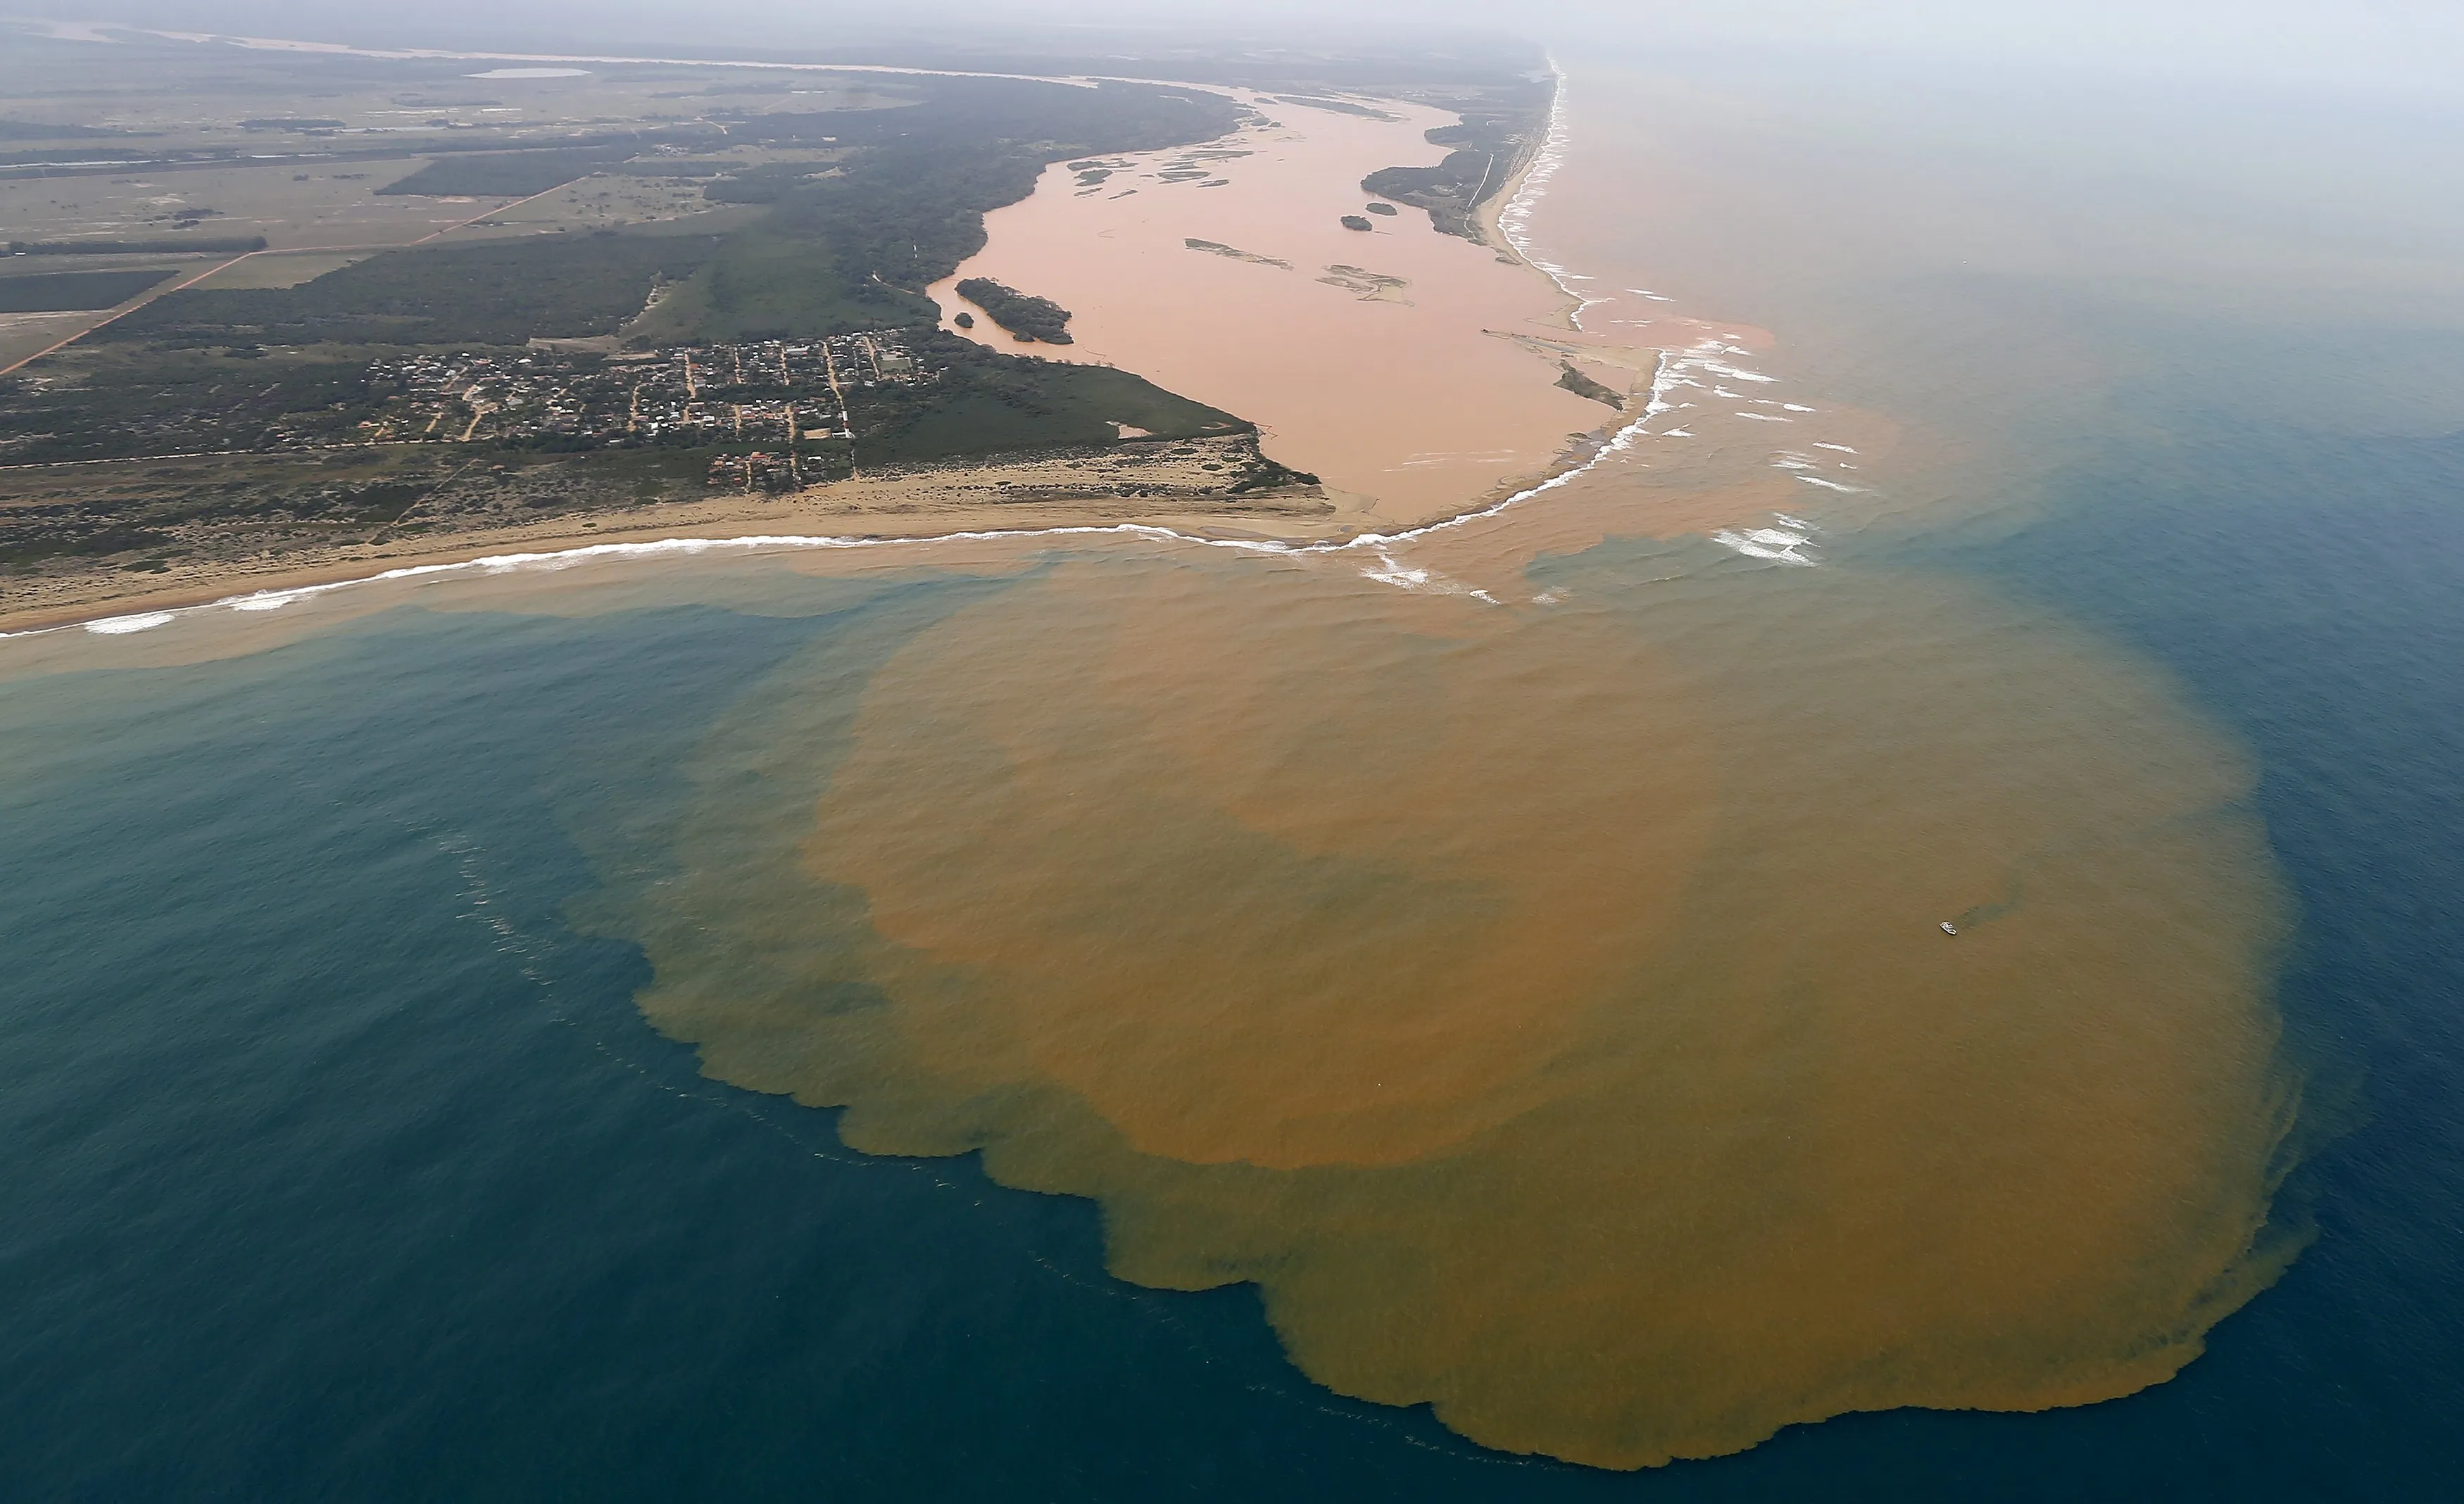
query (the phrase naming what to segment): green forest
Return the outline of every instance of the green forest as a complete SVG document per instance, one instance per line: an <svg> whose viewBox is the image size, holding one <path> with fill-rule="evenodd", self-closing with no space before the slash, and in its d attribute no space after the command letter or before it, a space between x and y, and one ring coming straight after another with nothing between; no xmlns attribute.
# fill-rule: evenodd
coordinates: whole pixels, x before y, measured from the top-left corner
<svg viewBox="0 0 2464 1504"><path fill-rule="evenodd" d="M111 308L172 275L168 270L108 270L39 273L0 277L0 314L101 310Z"/></svg>
<svg viewBox="0 0 2464 1504"><path fill-rule="evenodd" d="M658 279L689 276L709 260L720 242L717 236L626 234L593 231L389 251L338 270L290 289L185 290L155 300L93 337L100 341L177 347L341 344L430 345L519 345L534 338L605 336L637 313Z"/></svg>
<svg viewBox="0 0 2464 1504"><path fill-rule="evenodd" d="M1071 314L1050 299L1024 294L989 278L974 277L957 282L956 292L983 309L987 316L1021 342L1073 343L1072 338L1065 329Z"/></svg>
<svg viewBox="0 0 2464 1504"><path fill-rule="evenodd" d="M0 445L19 463L170 453L238 453L315 441L349 445L386 392L368 379L369 362L421 350L516 350L535 339L620 336L635 348L739 343L894 329L925 342L941 378L918 386L885 385L849 396L849 415L867 455L891 461L1113 442L1116 421L1164 436L1243 431L1240 419L1174 396L1129 373L1005 356L937 333L938 310L921 291L983 246L985 211L1028 195L1046 162L1208 141L1237 125L1239 108L1221 97L1143 86L1079 87L1003 79L930 78L917 82L915 102L884 109L756 117L734 127L733 139L794 157L707 177L707 200L768 207L757 221L723 233L691 233L691 221L407 248L378 254L290 288L174 291L94 334L69 363L81 380L0 382ZM669 156L630 163L636 143L451 156L390 186L401 193L532 193L592 171L683 166L703 177L718 167ZM1002 288L987 309L1016 332L1066 344L1065 309ZM51 273L19 295L57 305L69 276L90 296L120 300L126 278L162 273Z"/></svg>

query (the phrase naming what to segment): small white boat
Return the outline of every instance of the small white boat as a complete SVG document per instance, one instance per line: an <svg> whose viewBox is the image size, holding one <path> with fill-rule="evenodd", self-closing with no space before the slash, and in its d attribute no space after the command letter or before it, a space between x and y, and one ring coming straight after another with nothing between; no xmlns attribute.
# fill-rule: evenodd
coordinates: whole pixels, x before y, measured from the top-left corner
<svg viewBox="0 0 2464 1504"><path fill-rule="evenodd" d="M1947 935L1956 936L1958 931L1955 926L1949 922L1943 922L1940 926L1944 933Z"/></svg>

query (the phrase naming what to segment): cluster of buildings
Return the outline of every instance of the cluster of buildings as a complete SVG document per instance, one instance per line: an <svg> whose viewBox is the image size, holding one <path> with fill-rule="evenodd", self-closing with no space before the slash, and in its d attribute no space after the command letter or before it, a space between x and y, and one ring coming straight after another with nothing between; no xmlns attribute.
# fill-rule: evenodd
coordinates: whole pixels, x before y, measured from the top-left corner
<svg viewBox="0 0 2464 1504"><path fill-rule="evenodd" d="M810 479L827 478L822 475L807 476L800 457L794 450L778 451L759 450L742 453L724 453L712 459L706 482L710 488L734 492L776 491L799 490Z"/></svg>
<svg viewBox="0 0 2464 1504"><path fill-rule="evenodd" d="M848 437L847 392L885 383L911 384L935 376L896 332L868 332L821 339L699 346L593 357L542 348L517 355L499 352L421 355L372 365L371 380L396 386L377 416L360 425L367 442L495 442L576 449L653 445L763 445L764 453L730 455L731 475L740 481L756 459L776 459L793 472L799 445Z"/></svg>

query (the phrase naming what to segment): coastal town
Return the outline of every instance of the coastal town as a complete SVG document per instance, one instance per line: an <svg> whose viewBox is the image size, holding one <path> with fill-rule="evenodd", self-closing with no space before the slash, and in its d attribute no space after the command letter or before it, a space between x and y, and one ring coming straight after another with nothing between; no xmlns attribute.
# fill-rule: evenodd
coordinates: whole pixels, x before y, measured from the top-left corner
<svg viewBox="0 0 2464 1504"><path fill-rule="evenodd" d="M801 486L812 446L833 446L825 464L843 468L850 432L847 393L883 386L926 384L943 375L895 331L871 331L800 341L774 340L600 355L538 346L519 356L501 351L423 354L370 366L371 384L395 388L377 413L358 425L367 443L483 442L571 452L608 447L758 443L776 447L721 454L712 461L710 483L747 490Z"/></svg>

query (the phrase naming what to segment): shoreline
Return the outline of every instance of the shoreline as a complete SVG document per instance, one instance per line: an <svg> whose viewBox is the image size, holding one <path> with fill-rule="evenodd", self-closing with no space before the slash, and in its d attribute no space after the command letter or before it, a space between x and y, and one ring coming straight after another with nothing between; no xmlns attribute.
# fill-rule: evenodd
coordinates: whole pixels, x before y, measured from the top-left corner
<svg viewBox="0 0 2464 1504"><path fill-rule="evenodd" d="M989 534L1023 536L1133 525L1200 538L1242 538L1297 547L1355 534L1367 519L1357 508L1310 487L1233 495L1189 486L1177 494L1123 498L1108 490L1109 472L1089 483L1083 455L1058 452L988 464L923 466L780 495L739 494L564 516L383 544L338 544L283 557L221 560L155 576L68 575L11 582L43 599L0 602L0 642L147 614L191 612L262 597L332 590L418 572L475 566L507 556L535 561L583 556L604 546L729 544L760 537L786 546L918 545Z"/></svg>
<svg viewBox="0 0 2464 1504"><path fill-rule="evenodd" d="M1510 171L1506 186L1485 205L1475 208L1475 220L1498 251L1546 279L1565 299L1554 316L1571 332L1584 333L1580 315L1595 300L1567 284L1576 274L1537 256L1529 246L1525 227L1563 160L1563 150L1570 134L1566 125L1567 76L1551 58L1552 84L1548 117L1537 141L1527 142Z"/></svg>
<svg viewBox="0 0 2464 1504"><path fill-rule="evenodd" d="M1662 409L1667 352L1660 352L1650 383L1630 389L1623 408L1537 469L1491 484L1444 512L1399 527L1342 492L1269 493L1242 498L1189 496L1179 505L1124 504L1129 498L1055 494L1004 498L998 491L1037 482L1040 461L931 467L776 497L737 496L554 519L383 549L340 544L325 557L230 561L187 571L175 579L62 577L41 600L0 605L0 641L125 621L122 632L143 631L186 614L338 590L361 584L463 569L549 567L609 550L672 552L699 545L782 549L918 546L946 542L1131 532L1267 553L1314 553L1363 548L1375 551L1492 516L1569 482L1630 446L1640 425ZM1519 154L1507 185L1477 212L1488 250L1543 277L1566 299L1554 317L1574 333L1587 299L1563 280L1569 273L1532 255L1522 229L1562 158L1565 75L1558 71L1545 131Z"/></svg>
<svg viewBox="0 0 2464 1504"><path fill-rule="evenodd" d="M697 554L736 545L748 552L910 547L986 541L1132 534L1265 555L1319 555L1364 549L1392 568L1386 550L1493 517L1573 481L1629 447L1643 424L1663 410L1664 355L1653 383L1602 439L1571 451L1569 462L1526 485L1494 488L1457 512L1405 528L1380 531L1363 510L1333 501L1317 490L1258 494L1254 500L1284 505L1269 510L1205 506L1203 497L1181 509L1107 507L1089 497L1075 511L985 497L934 511L930 530L800 533L777 531L798 520L796 506L748 495L600 515L598 525L576 526L562 519L471 534L449 545L258 569L243 563L197 572L189 580L147 590L104 590L22 610L0 609L0 643L81 629L100 635L131 635L207 610L265 609L355 586L470 570L500 573L528 568L553 569L605 554ZM993 490L1010 467L966 467L892 478L888 484L968 476ZM849 506L802 508L804 518L852 520L916 510L913 502L869 511ZM674 512L695 508L737 513L677 528ZM1031 524L1009 509L1038 506ZM627 517L646 517L640 526L623 526Z"/></svg>

